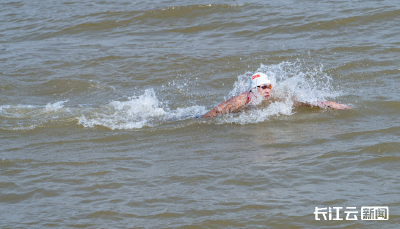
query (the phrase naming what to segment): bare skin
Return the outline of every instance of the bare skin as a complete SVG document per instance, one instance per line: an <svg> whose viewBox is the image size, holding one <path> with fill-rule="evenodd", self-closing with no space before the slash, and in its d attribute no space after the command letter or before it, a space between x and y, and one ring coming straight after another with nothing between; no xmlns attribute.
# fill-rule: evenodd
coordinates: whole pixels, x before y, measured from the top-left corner
<svg viewBox="0 0 400 229"><path fill-rule="evenodd" d="M256 91L254 87L250 93L244 92L225 101L215 107L204 115L202 117L204 118L209 117L213 117L233 112L237 111L245 107L251 100L257 92L257 96L261 96L263 100L269 100L271 97L271 89L267 87L267 88L263 89L257 86ZM342 104L337 103L330 101L319 101L314 104L298 102L294 101L294 106L303 106L316 107L327 108L329 107L335 109L352 109L352 107ZM264 86L263 84L259 86ZM265 85L268 86L270 85Z"/></svg>

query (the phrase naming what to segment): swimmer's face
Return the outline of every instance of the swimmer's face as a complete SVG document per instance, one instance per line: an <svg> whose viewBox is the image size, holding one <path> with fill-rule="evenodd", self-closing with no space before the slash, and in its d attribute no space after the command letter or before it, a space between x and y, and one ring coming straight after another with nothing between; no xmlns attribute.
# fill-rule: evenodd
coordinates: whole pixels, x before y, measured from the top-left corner
<svg viewBox="0 0 400 229"><path fill-rule="evenodd" d="M261 95L263 99L268 99L271 95L271 88L272 88L271 84L265 84L257 86L257 90L260 95Z"/></svg>

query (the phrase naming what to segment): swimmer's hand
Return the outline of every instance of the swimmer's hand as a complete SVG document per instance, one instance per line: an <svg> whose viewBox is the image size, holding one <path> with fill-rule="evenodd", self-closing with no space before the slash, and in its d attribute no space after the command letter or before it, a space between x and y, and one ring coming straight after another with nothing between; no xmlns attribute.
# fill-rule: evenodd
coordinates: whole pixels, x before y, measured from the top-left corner
<svg viewBox="0 0 400 229"><path fill-rule="evenodd" d="M329 101L324 101L322 102L317 102L317 106L322 107L320 108L330 107L330 108L342 110L347 109L353 109L352 107L347 105L341 104L335 102Z"/></svg>

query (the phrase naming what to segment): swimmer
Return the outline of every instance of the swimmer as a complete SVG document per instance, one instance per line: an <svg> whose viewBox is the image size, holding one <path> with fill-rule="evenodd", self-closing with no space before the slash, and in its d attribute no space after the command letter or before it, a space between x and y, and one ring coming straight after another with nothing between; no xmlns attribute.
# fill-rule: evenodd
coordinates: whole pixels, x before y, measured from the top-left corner
<svg viewBox="0 0 400 229"><path fill-rule="evenodd" d="M257 99L266 100L270 100L275 99L271 92L272 87L271 83L266 74L260 72L256 72L251 78L251 88L250 92L244 92L225 101L218 105L208 112L202 116L204 118L217 116L241 110L242 109L253 100L259 100ZM336 109L352 109L352 107L346 105L340 104L330 101L319 101L313 104L294 101L294 106L303 106L327 108L328 107Z"/></svg>

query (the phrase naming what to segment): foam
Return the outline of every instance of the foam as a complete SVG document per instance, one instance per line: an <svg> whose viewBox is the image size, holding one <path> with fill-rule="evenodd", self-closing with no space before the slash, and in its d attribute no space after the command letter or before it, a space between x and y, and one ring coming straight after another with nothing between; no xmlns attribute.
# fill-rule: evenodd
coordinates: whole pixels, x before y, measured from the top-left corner
<svg viewBox="0 0 400 229"><path fill-rule="evenodd" d="M78 118L78 124L87 127L103 126L113 130L118 129L137 129L145 127L152 127L160 125L164 123L187 119L196 117L200 113L205 113L206 109L202 106L193 106L185 108L178 108L175 110L171 110L158 100L153 89L146 89L144 94L137 97L130 98L128 101L112 101L101 109L101 112L97 112L93 113L88 117L84 115Z"/></svg>
<svg viewBox="0 0 400 229"><path fill-rule="evenodd" d="M63 103L64 104L66 102L68 102L68 100L64 101L60 101L52 104L50 103L47 104L45 108L45 112L55 112L59 109L64 107Z"/></svg>

